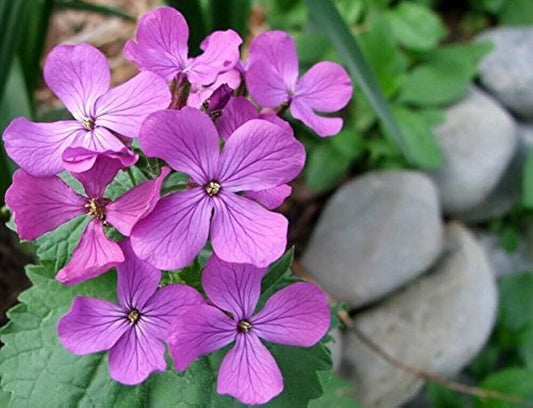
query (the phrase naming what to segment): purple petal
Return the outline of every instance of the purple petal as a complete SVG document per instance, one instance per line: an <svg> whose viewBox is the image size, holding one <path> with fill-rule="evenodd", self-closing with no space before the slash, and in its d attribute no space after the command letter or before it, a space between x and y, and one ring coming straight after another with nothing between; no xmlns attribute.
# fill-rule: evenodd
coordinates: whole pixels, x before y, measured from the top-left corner
<svg viewBox="0 0 533 408"><path fill-rule="evenodd" d="M248 67L245 76L246 84L249 92L254 101L259 105L264 107L273 108L278 106L284 103L288 103L290 99L291 88L287 86L282 78L273 66L262 61L258 61Z"/></svg>
<svg viewBox="0 0 533 408"><path fill-rule="evenodd" d="M244 264L239 264L224 262L215 255L212 255L202 273L202 286L209 298L216 306L225 311L232 313L235 320L239 320L249 318L254 312L261 290L261 281L266 271L266 268L257 268L252 265Z"/></svg>
<svg viewBox="0 0 533 408"><path fill-rule="evenodd" d="M35 123L21 117L12 121L3 134L4 145L7 153L22 169L35 176L40 177L55 175L63 170L62 155L65 149L71 145L78 137L87 133L77 121L64 121L49 123Z"/></svg>
<svg viewBox="0 0 533 408"><path fill-rule="evenodd" d="M282 80L288 90L294 90L298 76L299 70L298 55L297 57L296 46L294 40L290 35L283 31L267 31L254 38L250 46L248 61L248 67L256 62L271 65L273 69Z"/></svg>
<svg viewBox="0 0 533 408"><path fill-rule="evenodd" d="M253 104L249 100L244 97L234 97L236 98L231 98L224 108L221 115L215 124L220 136L223 140L227 140L234 131L242 125L252 119L256 119L259 117L259 113Z"/></svg>
<svg viewBox="0 0 533 408"><path fill-rule="evenodd" d="M113 180L119 170L123 167L122 160L113 154L109 155L105 153L97 153L94 161L94 165L88 170L80 173L71 173L83 186L89 198L101 199L107 186ZM82 153L79 149L76 151Z"/></svg>
<svg viewBox="0 0 533 408"><path fill-rule="evenodd" d="M189 309L173 321L169 330L168 341L169 349L175 366L178 371L184 371L193 361L199 357L213 352L228 345L234 340L237 333L237 323L231 319L218 309L212 306L204 304L200 304Z"/></svg>
<svg viewBox="0 0 533 408"><path fill-rule="evenodd" d="M278 126L264 120L250 120L236 130L228 139L220 156L217 173L217 178L224 189L230 191L259 191L279 186L295 178L301 171L305 162L305 150L302 144Z"/></svg>
<svg viewBox="0 0 533 408"><path fill-rule="evenodd" d="M153 296L157 289L161 279L161 271L138 258L132 250L129 240L125 240L120 243L120 247L124 255L124 262L117 266L117 275L118 279L117 286L117 297L120 304L127 310L136 309L139 311L144 307L151 296Z"/></svg>
<svg viewBox="0 0 533 408"><path fill-rule="evenodd" d="M84 131L84 133L79 133L71 145L73 147L83 148L95 152L104 152L109 151L118 152L122 152L125 147L124 143L107 129L102 127L97 127L91 131Z"/></svg>
<svg viewBox="0 0 533 408"><path fill-rule="evenodd" d="M282 184L282 185L272 188L266 190L256 191L246 191L244 196L258 202L268 209L271 210L278 208L285 200L291 193L292 189L288 184Z"/></svg>
<svg viewBox="0 0 533 408"><path fill-rule="evenodd" d="M142 321L138 321L134 326L130 326L130 330L125 333L109 352L109 372L112 379L126 385L135 385L142 382L154 371L165 371L167 365L164 357L165 351L165 347L162 341L150 335Z"/></svg>
<svg viewBox="0 0 533 408"><path fill-rule="evenodd" d="M171 170L167 167L163 167L160 174L156 179L145 182L134 187L116 200L110 203L106 206L106 220L118 230L122 234L129 237L133 228L138 221L150 213L155 207L160 198L160 190L164 180Z"/></svg>
<svg viewBox="0 0 533 408"><path fill-rule="evenodd" d="M303 101L298 99L291 102L290 110L293 117L300 120L308 127L317 133L320 137L326 137L336 135L342 129L343 121L341 118L322 117L314 113L313 109Z"/></svg>
<svg viewBox="0 0 533 408"><path fill-rule="evenodd" d="M338 64L332 62L324 61L314 65L298 80L293 100L302 100L305 104L318 111L323 112L335 112L345 107L351 99L352 93L352 86L350 77L344 68Z"/></svg>
<svg viewBox="0 0 533 408"><path fill-rule="evenodd" d="M124 256L119 245L106 236L101 221L92 220L88 225L81 238L80 242L73 252L71 259L66 266L59 270L56 276L56 280L66 285L73 285L100 275L108 270L124 261Z"/></svg>
<svg viewBox="0 0 533 408"><path fill-rule="evenodd" d="M80 355L94 353L110 349L126 331L129 325L124 310L117 305L107 301L103 300L80 296L76 296L72 304L70 311L62 317L58 323L57 330L58 336L60 341L65 348L71 352Z"/></svg>
<svg viewBox="0 0 533 408"><path fill-rule="evenodd" d="M143 15L139 21L136 36L136 41L131 40L126 43L124 50L124 56L136 64L140 70L154 72L169 81L184 68L187 61L189 29L186 21L182 14L171 7L161 7Z"/></svg>
<svg viewBox="0 0 533 408"><path fill-rule="evenodd" d="M94 107L96 100L109 89L110 81L110 70L105 56L96 48L87 44L77 45L58 45L49 53L44 66L44 79L49 88L54 92L76 119L80 121L94 117L95 112Z"/></svg>
<svg viewBox="0 0 533 408"><path fill-rule="evenodd" d="M234 67L240 56L239 47L243 40L239 36L234 30L228 30L224 31L216 31L205 38L200 47L205 52L197 57L190 60L186 69L188 79L191 84L197 86L204 85L208 85L214 82L219 74L228 71Z"/></svg>
<svg viewBox="0 0 533 408"><path fill-rule="evenodd" d="M244 404L256 405L266 403L283 391L283 380L281 372L274 358L254 333L238 334L235 347L227 353L222 362L219 370L217 382L217 393L222 394L228 394L234 397Z"/></svg>
<svg viewBox="0 0 533 408"><path fill-rule="evenodd" d="M230 93L234 90L238 88L241 82L241 73L237 70L234 69L220 74L214 82L208 86L192 87L186 104L190 107L200 109L205 102L216 93L215 92L225 85L231 90Z"/></svg>
<svg viewBox="0 0 533 408"><path fill-rule="evenodd" d="M202 185L212 180L215 165L219 155L219 138L215 127L209 116L195 109L185 107L179 111L175 110L167 110L156 112L148 116L142 126L140 134L140 144L146 156L162 158L175 170L189 174L197 183Z"/></svg>
<svg viewBox="0 0 533 408"><path fill-rule="evenodd" d="M330 311L327 298L323 291L314 284L302 282L298 282L282 289L269 298L263 309L251 319L251 323L258 336L269 342L304 347L309 347L319 342L327 332L330 324Z"/></svg>
<svg viewBox="0 0 533 408"><path fill-rule="evenodd" d="M142 72L123 84L111 90L99 98L96 103L96 118L95 122L96 126L101 126L111 130L123 136L131 138L138 137L141 125L146 116L151 113L168 107L171 101L171 95L168 87L166 81L156 74L151 72Z"/></svg>
<svg viewBox="0 0 533 408"><path fill-rule="evenodd" d="M131 235L131 240L134 251L142 259L163 270L169 270L181 268L189 264L199 253L207 241L209 230L209 226L213 204L213 200L209 199L204 190L199 188L193 189L168 195L160 200L153 212L139 222L134 228Z"/></svg>
<svg viewBox="0 0 533 408"><path fill-rule="evenodd" d="M96 162L98 156L103 155L120 160L122 168L130 167L136 163L139 157L125 147L120 152L107 151L99 153L80 147L76 147L74 148L67 148L63 154L63 163L66 170L73 173L82 173L91 169Z"/></svg>
<svg viewBox="0 0 533 408"><path fill-rule="evenodd" d="M268 211L253 201L233 193L226 193L222 190L215 200L215 211L210 230L213 249L218 257L228 262L241 263L248 263L260 267L265 267L280 257L285 251L288 222L282 215Z"/></svg>
<svg viewBox="0 0 533 408"><path fill-rule="evenodd" d="M157 290L153 296L149 300L141 312L143 321L150 327L150 331L153 335L162 340L166 340L170 324L179 316L186 312L192 306L204 304L205 302L202 296L194 289L189 286L180 284L172 284Z"/></svg>
<svg viewBox="0 0 533 408"><path fill-rule="evenodd" d="M19 169L13 174L13 181L6 193L5 200L7 205L14 214L14 220L19 236L26 240L32 240L47 232L51 231L68 221L86 212L84 206L86 202L85 198L77 194L57 176L37 178L30 175L23 170Z"/></svg>

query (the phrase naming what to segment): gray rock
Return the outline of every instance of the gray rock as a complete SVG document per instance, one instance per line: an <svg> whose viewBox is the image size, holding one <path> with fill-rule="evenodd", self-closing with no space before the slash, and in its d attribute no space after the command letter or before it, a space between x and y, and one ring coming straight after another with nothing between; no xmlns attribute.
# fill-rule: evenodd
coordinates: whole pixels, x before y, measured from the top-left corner
<svg viewBox="0 0 533 408"><path fill-rule="evenodd" d="M495 318L497 302L497 293L493 274L485 254L470 232L459 223L451 223L446 230L446 254L431 272L417 279L379 304L354 316L354 326L391 355L403 362L443 376L453 376L475 356L489 337ZM423 380L393 367L360 341L353 331L348 330L345 335L341 371L354 381L358 399L365 408L390 408L398 406L415 395L423 385Z"/></svg>
<svg viewBox="0 0 533 408"><path fill-rule="evenodd" d="M444 123L435 128L434 133L441 148L444 156L444 161L440 169L431 173L440 191L444 211L450 215L461 214L473 209L484 201L496 186L511 161L517 145L516 127L511 116L492 98L476 88L471 88L464 99L446 110L446 118Z"/></svg>
<svg viewBox="0 0 533 408"><path fill-rule="evenodd" d="M481 82L486 89L511 110L522 118L533 119L533 62L533 27L500 27L487 31L479 36L477 40L492 42L494 46L493 51L485 57L480 66L480 76Z"/></svg>
<svg viewBox="0 0 533 408"><path fill-rule="evenodd" d="M355 308L381 297L416 277L429 267L442 252L443 230L436 187L430 179L422 173L409 171L383 171L371 173L348 183L338 190L327 204L314 230L309 244L302 258L303 265L332 295Z"/></svg>

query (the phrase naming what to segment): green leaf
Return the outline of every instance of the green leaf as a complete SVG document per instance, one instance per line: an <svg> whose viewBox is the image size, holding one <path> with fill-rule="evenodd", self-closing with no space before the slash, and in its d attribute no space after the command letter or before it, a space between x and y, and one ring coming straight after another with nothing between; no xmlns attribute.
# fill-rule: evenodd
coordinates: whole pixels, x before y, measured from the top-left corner
<svg viewBox="0 0 533 408"><path fill-rule="evenodd" d="M118 172L115 178L112 183L110 183L105 192L105 197L110 199L115 200L122 195L128 191L133 187L143 182L148 180L146 176L141 172L141 170L134 166L132 166L126 170L122 170Z"/></svg>
<svg viewBox="0 0 533 408"><path fill-rule="evenodd" d="M11 393L5 392L1 390L0 391L0 407L8 407L9 403L10 403Z"/></svg>
<svg viewBox="0 0 533 408"><path fill-rule="evenodd" d="M530 0L506 0L500 12L500 23L504 25L515 25L519 26L524 25L529 25L533 24L533 8Z"/></svg>
<svg viewBox="0 0 533 408"><path fill-rule="evenodd" d="M519 338L518 351L519 355L523 362L525 367L528 368L533 369L533 320L520 332Z"/></svg>
<svg viewBox="0 0 533 408"><path fill-rule="evenodd" d="M354 37L334 6L330 0L304 0L311 13L312 18L317 22L319 27L327 34L352 75L355 79L355 83L359 86L380 119L389 136L398 146L408 160L416 164L406 142L405 137L402 133L380 88L375 75L370 67Z"/></svg>
<svg viewBox="0 0 533 408"><path fill-rule="evenodd" d="M455 392L440 386L433 384L428 384L426 387L426 392L432 408L465 408L465 401L460 395Z"/></svg>
<svg viewBox="0 0 533 408"><path fill-rule="evenodd" d="M533 370L523 369L508 369L493 374L486 378L479 386L484 389L492 390L524 399L533 403ZM478 408L517 408L519 404L500 401L493 399L487 399L485 400L477 399L475 406Z"/></svg>
<svg viewBox="0 0 533 408"><path fill-rule="evenodd" d="M446 34L446 29L438 15L428 8L411 2L401 2L398 6L391 10L386 14L388 18L395 37L399 44L410 50L417 51L426 51L435 47L438 43Z"/></svg>
<svg viewBox="0 0 533 408"><path fill-rule="evenodd" d="M96 13L108 16L113 16L122 18L129 21L136 21L136 18L128 13L120 9L112 7L101 5L94 4L87 1L79 0L54 0L56 7L60 9L71 9L76 10L87 11Z"/></svg>
<svg viewBox="0 0 533 408"><path fill-rule="evenodd" d="M313 149L308 154L308 160L304 172L306 183L310 188L318 192L325 191L334 188L341 178L345 175L349 168L352 161L350 157L343 154L333 147L332 143L324 143Z"/></svg>
<svg viewBox="0 0 533 408"><path fill-rule="evenodd" d="M190 178L187 174L178 172L174 172L167 176L163 184L162 191L162 195L167 194L172 192L179 191L186 189L188 185Z"/></svg>
<svg viewBox="0 0 533 408"><path fill-rule="evenodd" d="M452 103L464 95L472 79L477 71L478 63L493 47L489 44L471 44L467 45L455 45L443 47L424 54L420 63L405 77L398 101L424 107L431 106L440 106Z"/></svg>
<svg viewBox="0 0 533 408"><path fill-rule="evenodd" d="M383 15L372 21L371 29L360 36L359 39L362 50L367 60L377 77L382 90L387 97L393 96L398 90L404 78L406 70L406 62L395 43L392 30L388 21Z"/></svg>
<svg viewBox="0 0 533 408"><path fill-rule="evenodd" d="M528 150L526 162L525 161L524 170L522 182L522 203L526 208L531 209L533 208L533 148Z"/></svg>
<svg viewBox="0 0 533 408"><path fill-rule="evenodd" d="M533 323L533 272L527 272L525 273L505 276L500 279L500 293L499 320L501 326L510 331L518 331L523 329L528 325Z"/></svg>
<svg viewBox="0 0 533 408"><path fill-rule="evenodd" d="M311 401L308 408L323 408L327 407L336 408L358 408L361 406L355 401L354 394L354 387L352 384L335 374L321 373L320 377L325 390L323 395L318 399Z"/></svg>
<svg viewBox="0 0 533 408"><path fill-rule="evenodd" d="M416 112L400 106L393 107L396 118L405 137L411 153L416 160L417 164L423 168L432 169L438 168L442 162L442 156L441 151L433 136L430 125L426 121L424 117Z"/></svg>

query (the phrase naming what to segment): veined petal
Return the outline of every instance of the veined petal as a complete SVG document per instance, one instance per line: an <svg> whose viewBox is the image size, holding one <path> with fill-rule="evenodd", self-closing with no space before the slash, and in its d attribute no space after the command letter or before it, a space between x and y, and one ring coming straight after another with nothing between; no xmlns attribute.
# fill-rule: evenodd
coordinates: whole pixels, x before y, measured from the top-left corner
<svg viewBox="0 0 533 408"><path fill-rule="evenodd" d="M245 404L264 404L282 392L283 388L283 380L281 372L274 358L254 333L250 332L245 334L238 334L235 347L228 352L222 362L219 370L217 382L217 393L222 394L229 394Z"/></svg>
<svg viewBox="0 0 533 408"><path fill-rule="evenodd" d="M205 304L200 304L190 308L174 320L170 327L167 341L172 358L175 366L178 371L184 371L194 360L203 355L205 355L224 347L234 341L237 334L237 323L231 319L218 309L212 306Z"/></svg>
<svg viewBox="0 0 533 408"><path fill-rule="evenodd" d="M295 178L301 171L305 162L305 150L302 144L282 128L267 121L255 119L247 122L236 130L228 139L220 156L217 173L217 178L224 190L233 191L259 191L279 186Z"/></svg>
<svg viewBox="0 0 533 408"><path fill-rule="evenodd" d="M199 253L207 241L213 202L201 187L168 195L161 199L152 212L135 226L131 235L131 243L136 254L142 259L163 270L168 270L181 268L189 264Z"/></svg>
<svg viewBox="0 0 533 408"><path fill-rule="evenodd" d="M252 119L256 119L259 117L259 113L254 105L249 100L244 97L235 97L230 99L222 111L221 115L215 124L220 136L223 140L227 140L234 131L242 125Z"/></svg>
<svg viewBox="0 0 533 408"><path fill-rule="evenodd" d="M249 66L246 72L245 77L247 88L253 100L262 107L273 108L285 103L289 102L291 89L287 86L282 77L276 70L273 65L269 64L264 61L257 61Z"/></svg>
<svg viewBox="0 0 533 408"><path fill-rule="evenodd" d="M73 353L81 355L98 352L110 349L120 338L127 330L129 325L124 310L117 305L107 301L98 299L80 296L76 296L68 313L62 317L58 323L57 330L59 340L66 349Z"/></svg>
<svg viewBox="0 0 533 408"><path fill-rule="evenodd" d="M271 210L278 208L285 200L291 193L292 187L286 184L282 184L282 185L272 188L266 190L256 191L246 191L244 196L258 202L268 209Z"/></svg>
<svg viewBox="0 0 533 408"><path fill-rule="evenodd" d="M175 170L189 174L196 182L202 185L212 180L214 169L219 156L219 138L215 127L209 116L195 109L186 107L180 110L166 110L153 113L147 117L141 128L140 137L140 145L147 156L160 158L164 160Z"/></svg>
<svg viewBox="0 0 533 408"><path fill-rule="evenodd" d="M106 187L114 178L119 170L123 167L122 160L114 154L98 153L92 153L95 157L93 166L89 170L78 173L74 172L72 174L83 186L89 198L94 198L98 199L103 197ZM77 151L81 153L81 150L77 149Z"/></svg>
<svg viewBox="0 0 533 408"><path fill-rule="evenodd" d="M200 109L204 102L208 101L221 86L226 85L232 90L234 90L238 88L241 82L241 75L239 71L233 68L232 70L219 74L214 82L207 86L192 87L187 102L187 106L198 109Z"/></svg>
<svg viewBox="0 0 533 408"><path fill-rule="evenodd" d="M134 138L138 137L141 125L146 116L151 113L168 107L171 101L171 95L166 81L156 74L151 72L142 72L130 80L101 96L96 102L96 118L95 122L96 126L104 127L128 138Z"/></svg>
<svg viewBox="0 0 533 408"><path fill-rule="evenodd" d="M23 170L19 169L13 174L13 181L6 193L5 200L7 205L14 214L14 220L19 236L26 240L32 240L47 232L51 231L77 216L84 214L86 211L84 207L86 199L76 193L57 176L37 178L30 175Z"/></svg>
<svg viewBox="0 0 533 408"><path fill-rule="evenodd" d="M47 85L58 97L77 120L81 121L85 119L94 118L94 106L97 99L109 89L110 81L110 71L105 55L89 44L79 44L77 45L58 45L49 53L44 65L44 78Z"/></svg>
<svg viewBox="0 0 533 408"><path fill-rule="evenodd" d="M73 252L71 259L66 266L59 270L56 276L56 280L66 285L73 285L78 283L95 277L103 273L124 261L124 256L119 245L106 236L101 221L92 220L88 225L81 238L80 242Z"/></svg>
<svg viewBox="0 0 533 408"><path fill-rule="evenodd" d="M332 62L324 61L314 65L298 80L295 91L294 99L298 99L302 100L313 109L322 112L335 112L345 107L351 99L352 93L352 87L351 80L347 72L341 65Z"/></svg>
<svg viewBox="0 0 533 408"><path fill-rule="evenodd" d="M296 119L300 120L308 127L317 133L320 137L326 137L336 135L342 128L343 122L342 118L323 117L316 114L310 106L306 104L304 100L296 99L291 103L290 109L292 116Z"/></svg>
<svg viewBox="0 0 533 408"><path fill-rule="evenodd" d="M216 31L205 38L200 47L205 52L197 57L190 60L186 69L187 77L190 83L196 86L208 85L214 82L219 74L228 71L234 67L240 56L239 47L243 40L239 36L234 30L226 30L224 31Z"/></svg>
<svg viewBox="0 0 533 408"><path fill-rule="evenodd" d="M326 333L330 324L330 312L327 297L323 291L314 284L303 282L297 282L282 289L269 298L263 309L249 320L258 336L269 342L304 347L309 347L319 342Z"/></svg>
<svg viewBox="0 0 533 408"><path fill-rule="evenodd" d="M129 237L133 228L138 221L150 213L155 207L160 198L160 190L164 180L171 170L167 167L163 167L160 174L156 179L144 182L134 187L116 200L110 203L106 206L106 220L118 230L122 234Z"/></svg>
<svg viewBox="0 0 533 408"><path fill-rule="evenodd" d="M163 342L147 333L142 321L138 321L136 325L130 326L130 328L111 349L109 353L109 372L112 379L126 385L135 385L142 382L154 371L165 371L167 365L164 357L165 349Z"/></svg>
<svg viewBox="0 0 533 408"><path fill-rule="evenodd" d="M196 290L189 286L181 284L171 284L157 290L147 303L141 310L142 319L146 324L147 329L153 336L166 341L170 324L179 316L186 312L192 306L204 304L205 302L202 296Z"/></svg>
<svg viewBox="0 0 533 408"><path fill-rule="evenodd" d="M274 72L281 80L287 90L294 90L298 76L299 70L298 55L297 57L296 46L294 40L290 35L283 31L278 31L274 30L265 32L254 38L250 46L249 55L247 63L249 67L257 62L264 65L268 64Z"/></svg>
<svg viewBox="0 0 533 408"><path fill-rule="evenodd" d="M91 131L87 131L78 134L76 139L72 142L71 147L76 148L83 148L97 153L109 151L116 152L122 152L126 145L121 141L107 129L103 127L97 127Z"/></svg>
<svg viewBox="0 0 533 408"><path fill-rule="evenodd" d="M222 190L214 200L215 204L215 211L210 230L213 249L217 256L226 262L247 263L260 267L265 267L280 257L285 251L288 222L282 215L268 211L253 201L233 193L227 193Z"/></svg>
<svg viewBox="0 0 533 408"><path fill-rule="evenodd" d="M120 304L127 310L136 309L139 311L143 308L156 291L161 279L161 271L138 258L133 251L131 247L130 241L127 239L119 243L125 258L124 262L117 266L117 297Z"/></svg>
<svg viewBox="0 0 533 408"><path fill-rule="evenodd" d="M216 255L212 255L202 273L202 286L209 298L216 306L225 311L232 313L235 320L237 321L248 318L253 314L261 291L261 281L266 271L266 268L257 268L252 265L246 264L238 264L226 262L219 259Z"/></svg>
<svg viewBox="0 0 533 408"><path fill-rule="evenodd" d="M189 31L187 23L183 15L172 7L161 7L143 15L139 21L135 40L131 40L126 43L124 50L124 57L135 63L140 70L154 72L169 81L184 68L187 60Z"/></svg>
<svg viewBox="0 0 533 408"><path fill-rule="evenodd" d="M3 137L4 144L7 154L23 169L34 176L42 177L55 175L63 170L62 155L65 149L81 136L87 133L77 121L62 121L50 123L34 123L21 116L13 120L4 132Z"/></svg>
<svg viewBox="0 0 533 408"><path fill-rule="evenodd" d="M63 163L66 170L73 173L82 173L91 169L94 165L101 154L119 160L123 168L129 167L135 164L138 160L138 156L124 146L122 150L118 152L108 151L98 153L81 147L67 148L63 154Z"/></svg>

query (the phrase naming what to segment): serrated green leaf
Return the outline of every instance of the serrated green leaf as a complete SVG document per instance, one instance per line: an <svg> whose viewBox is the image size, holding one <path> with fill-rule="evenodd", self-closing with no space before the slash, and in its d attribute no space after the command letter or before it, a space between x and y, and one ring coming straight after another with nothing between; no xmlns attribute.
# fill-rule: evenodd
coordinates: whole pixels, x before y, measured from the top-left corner
<svg viewBox="0 0 533 408"><path fill-rule="evenodd" d="M8 407L9 403L10 403L11 393L5 392L1 390L0 391L0 407Z"/></svg>
<svg viewBox="0 0 533 408"><path fill-rule="evenodd" d="M435 47L438 43L446 34L446 29L439 16L430 9L418 4L405 1L386 13L395 37L399 44L410 50L417 51L426 51Z"/></svg>
<svg viewBox="0 0 533 408"><path fill-rule="evenodd" d="M188 185L190 178L187 174L178 172L174 172L167 176L163 184L162 189L162 195L164 195L172 192L179 191L186 189Z"/></svg>
<svg viewBox="0 0 533 408"><path fill-rule="evenodd" d="M415 111L410 110L401 106L397 106L392 109L404 135L410 151L417 164L421 167L428 169L434 169L439 167L442 162L442 153L432 133L430 125L426 121L424 116L420 115Z"/></svg>
<svg viewBox="0 0 533 408"><path fill-rule="evenodd" d="M479 386L484 389L498 391L502 393L522 398L533 403L533 370L523 369L509 369L492 374L486 378ZM478 408L515 408L520 406L520 404L501 401L494 399L484 399L486 400L477 399L475 405Z"/></svg>
<svg viewBox="0 0 533 408"><path fill-rule="evenodd" d="M419 64L407 74L401 88L399 98L400 102L423 107L434 106L440 106L452 103L464 95L472 79L476 73L479 62L493 47L489 44L469 44L467 45L454 45L439 48L423 55Z"/></svg>
<svg viewBox="0 0 533 408"><path fill-rule="evenodd" d="M109 184L105 191L105 197L110 199L115 200L122 195L128 191L133 187L143 182L148 180L146 176L142 172L142 171L135 166L131 166L126 170L119 171L112 183Z"/></svg>
<svg viewBox="0 0 533 408"><path fill-rule="evenodd" d="M371 22L371 29L358 37L364 54L377 77L382 90L385 95L390 98L397 92L404 78L406 71L406 62L395 43L392 29L388 21L384 16L380 16Z"/></svg>

